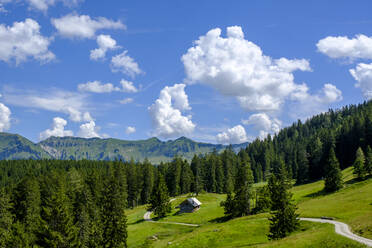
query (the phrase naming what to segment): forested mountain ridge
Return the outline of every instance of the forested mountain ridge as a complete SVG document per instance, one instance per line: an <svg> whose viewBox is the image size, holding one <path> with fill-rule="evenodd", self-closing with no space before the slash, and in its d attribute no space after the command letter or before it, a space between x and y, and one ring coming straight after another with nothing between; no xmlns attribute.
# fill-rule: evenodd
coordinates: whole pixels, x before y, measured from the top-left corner
<svg viewBox="0 0 372 248"><path fill-rule="evenodd" d="M151 138L146 140L130 141L115 139L111 138L107 139L93 138L88 139L73 137L51 137L45 140L35 144L20 135L4 133L0 133L0 159L42 159L46 158L53 159L67 159L78 160L82 159L97 160L114 160L116 159L129 160L133 158L136 161L142 161L147 157L151 163L157 163L171 161L174 156L178 155L190 160L194 154L202 154L209 153L216 149L218 152L224 150L226 146L218 144L212 144L196 142L185 137L181 137L175 140L161 141L156 138ZM234 146L232 147L237 151L247 146L248 142Z"/></svg>

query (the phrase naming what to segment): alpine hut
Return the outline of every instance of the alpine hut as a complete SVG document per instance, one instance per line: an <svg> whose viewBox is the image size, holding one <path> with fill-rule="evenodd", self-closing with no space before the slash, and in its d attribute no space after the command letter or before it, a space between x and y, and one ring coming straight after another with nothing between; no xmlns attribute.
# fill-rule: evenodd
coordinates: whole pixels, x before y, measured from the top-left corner
<svg viewBox="0 0 372 248"><path fill-rule="evenodd" d="M197 199L193 197L185 200L179 205L175 208L180 208L180 213L191 213L195 211L199 210L200 207L202 203Z"/></svg>

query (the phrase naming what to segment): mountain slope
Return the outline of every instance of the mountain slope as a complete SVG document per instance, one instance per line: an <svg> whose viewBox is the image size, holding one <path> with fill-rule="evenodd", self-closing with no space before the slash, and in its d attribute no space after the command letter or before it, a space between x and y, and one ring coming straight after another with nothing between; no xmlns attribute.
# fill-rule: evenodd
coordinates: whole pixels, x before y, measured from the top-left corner
<svg viewBox="0 0 372 248"><path fill-rule="evenodd" d="M224 150L227 146L217 144L199 143L184 137L174 140L163 142L156 138L151 138L146 140L130 141L109 138L109 139L92 138L88 139L73 137L51 137L36 144L25 138L16 134L0 133L0 160L9 159L69 159L78 160L82 159L97 160L114 160L116 159L129 160L133 158L136 161L142 161L147 157L151 163L158 163L172 160L174 156L178 155L190 160L196 154L211 153L215 148L218 152ZM247 143L237 145L233 145L233 149L237 151L247 146Z"/></svg>
<svg viewBox="0 0 372 248"><path fill-rule="evenodd" d="M48 153L43 150L40 146L35 144L27 139L19 135L15 134L4 133L0 133L0 160L7 159L41 159L52 158Z"/></svg>
<svg viewBox="0 0 372 248"><path fill-rule="evenodd" d="M174 156L178 155L190 159L196 154L202 154L212 152L215 148L218 152L226 148L226 146L203 143L199 143L183 137L177 139L164 142L156 138L151 138L146 140L130 141L108 138L110 139L104 139L94 138L88 139L72 137L51 137L37 144L41 147L55 158L58 159L80 159L103 160L112 160L117 159L141 161L147 158L154 163L159 163L162 161L168 161L172 160ZM243 144L239 145L234 145L233 149L239 149L244 147L248 144Z"/></svg>

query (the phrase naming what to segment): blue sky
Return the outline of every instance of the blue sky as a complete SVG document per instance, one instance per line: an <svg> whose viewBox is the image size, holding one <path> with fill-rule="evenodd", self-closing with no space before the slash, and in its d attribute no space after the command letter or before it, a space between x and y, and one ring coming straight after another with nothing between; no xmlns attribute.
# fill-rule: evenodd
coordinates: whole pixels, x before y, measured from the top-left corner
<svg viewBox="0 0 372 248"><path fill-rule="evenodd" d="M122 139L146 139L155 135L164 140L186 136L198 141L217 143L239 143L276 132L299 118L303 120L328 109L361 102L372 98L372 21L370 1L206 1L100 1L66 0L0 0L0 130L20 134L36 142L51 136L110 137Z"/></svg>

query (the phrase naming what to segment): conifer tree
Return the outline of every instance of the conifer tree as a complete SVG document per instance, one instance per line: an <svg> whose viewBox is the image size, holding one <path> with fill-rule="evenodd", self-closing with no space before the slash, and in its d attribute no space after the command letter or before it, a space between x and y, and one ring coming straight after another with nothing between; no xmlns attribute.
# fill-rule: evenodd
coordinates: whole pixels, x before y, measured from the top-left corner
<svg viewBox="0 0 372 248"><path fill-rule="evenodd" d="M333 192L338 190L342 188L343 185L342 176L338 161L333 147L331 147L329 151L328 158L326 162L326 166L325 171L326 169L325 176L325 185L324 190L327 192Z"/></svg>
<svg viewBox="0 0 372 248"><path fill-rule="evenodd" d="M121 192L126 189L125 184L126 186L125 178L120 167L116 163L115 168L109 167L109 172L107 180L104 184L103 197L101 202L102 218L101 216L103 232L102 237L103 237L101 246L104 247L116 248L123 247L127 247L127 219L124 210L126 206L126 192Z"/></svg>
<svg viewBox="0 0 372 248"><path fill-rule="evenodd" d="M13 222L13 216L11 212L12 205L10 201L9 195L5 192L5 188L3 186L0 190L0 247L8 247L9 242L11 238L11 229Z"/></svg>
<svg viewBox="0 0 372 248"><path fill-rule="evenodd" d="M270 193L271 203L271 211L272 216L269 218L270 222L270 232L268 236L271 239L279 239L285 237L289 234L297 229L299 225L298 214L295 213L297 208L292 199L292 195L289 191L290 183L287 177L287 173L284 167L285 166L281 166L278 173L271 176L268 183L268 188Z"/></svg>
<svg viewBox="0 0 372 248"><path fill-rule="evenodd" d="M370 146L367 146L366 159L365 164L366 172L370 175L372 175L372 150Z"/></svg>
<svg viewBox="0 0 372 248"><path fill-rule="evenodd" d="M160 218L165 217L167 213L171 212L171 205L166 184L162 174L158 173L158 178L151 197L149 210L153 210L155 215Z"/></svg>
<svg viewBox="0 0 372 248"><path fill-rule="evenodd" d="M356 152L355 160L353 164L353 174L358 175L356 176L360 179L364 179L367 173L366 167L365 164L365 157L362 149L359 147Z"/></svg>
<svg viewBox="0 0 372 248"><path fill-rule="evenodd" d="M202 177L201 164L200 158L196 155L195 154L191 162L191 169L193 173L194 177L193 183L192 185L192 189L196 196L202 191L203 187Z"/></svg>

